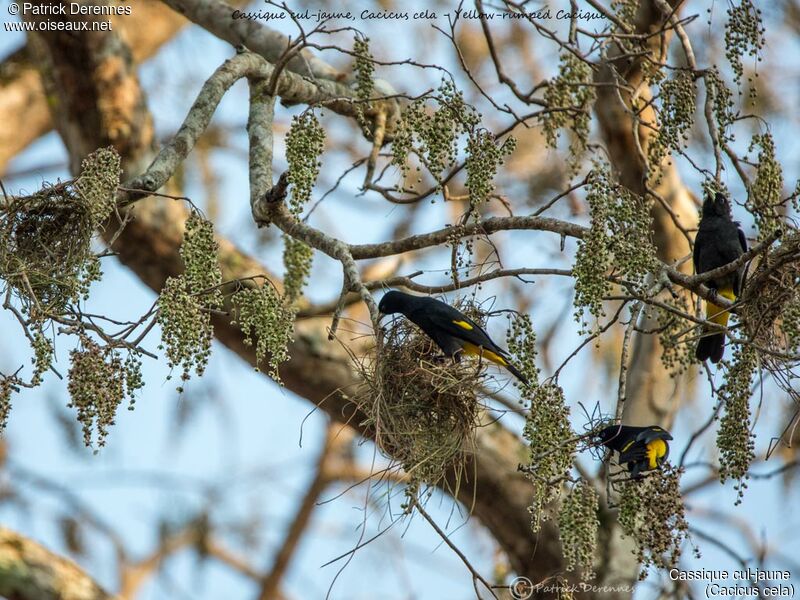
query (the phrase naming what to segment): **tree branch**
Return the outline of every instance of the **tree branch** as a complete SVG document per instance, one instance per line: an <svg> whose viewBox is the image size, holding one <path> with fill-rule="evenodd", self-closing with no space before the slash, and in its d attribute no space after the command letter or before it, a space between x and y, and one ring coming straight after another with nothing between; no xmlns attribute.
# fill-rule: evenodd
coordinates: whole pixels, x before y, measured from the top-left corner
<svg viewBox="0 0 800 600"><path fill-rule="evenodd" d="M42 600L48 598L57 598L61 600L111 600L117 597L107 592L101 587L75 563L50 551L39 544L4 527L0 527L0 596L12 600Z"/></svg>

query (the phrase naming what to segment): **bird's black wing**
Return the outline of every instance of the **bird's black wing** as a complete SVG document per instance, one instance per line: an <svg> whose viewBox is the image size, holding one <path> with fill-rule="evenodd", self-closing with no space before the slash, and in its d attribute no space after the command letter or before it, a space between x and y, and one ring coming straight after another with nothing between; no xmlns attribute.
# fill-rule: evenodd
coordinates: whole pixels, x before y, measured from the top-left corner
<svg viewBox="0 0 800 600"><path fill-rule="evenodd" d="M482 327L476 322L453 307L444 305L432 307L428 315L432 323L448 334L465 341L484 348L505 357L508 353L496 345Z"/></svg>
<svg viewBox="0 0 800 600"><path fill-rule="evenodd" d="M737 298L744 287L747 275L748 265L744 264L738 271L734 287L734 292ZM744 232L738 222L736 222L739 242L742 249L743 253L748 251L748 245L745 233Z"/></svg>
<svg viewBox="0 0 800 600"><path fill-rule="evenodd" d="M644 460L646 457L647 448L645 443L637 440L631 440L619 453L619 462L620 464Z"/></svg>
<svg viewBox="0 0 800 600"><path fill-rule="evenodd" d="M630 441L634 439L637 429L632 427L615 424L608 426L599 432L598 436L604 445L612 450L621 451Z"/></svg>
<svg viewBox="0 0 800 600"><path fill-rule="evenodd" d="M636 439L643 442L644 444L648 444L656 439L671 440L673 439L670 433L660 427L655 426L649 427L637 435Z"/></svg>
<svg viewBox="0 0 800 600"><path fill-rule="evenodd" d="M694 240L693 249L693 262L695 274L700 274L699 259L700 247L703 243L703 232L699 230Z"/></svg>

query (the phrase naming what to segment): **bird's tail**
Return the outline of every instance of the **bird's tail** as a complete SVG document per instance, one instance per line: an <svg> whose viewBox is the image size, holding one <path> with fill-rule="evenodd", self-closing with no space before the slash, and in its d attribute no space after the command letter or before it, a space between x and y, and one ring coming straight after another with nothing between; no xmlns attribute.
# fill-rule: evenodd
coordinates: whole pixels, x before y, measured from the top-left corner
<svg viewBox="0 0 800 600"><path fill-rule="evenodd" d="M704 327L702 336L697 346L696 355L697 360L701 362L710 359L712 363L717 363L722 359L724 352L725 338L725 334L708 328ZM726 327L729 317L729 311L720 307L713 303L707 301L706 306L706 316L707 320ZM733 301L735 298L732 288L723 288L717 292L727 299Z"/></svg>
<svg viewBox="0 0 800 600"><path fill-rule="evenodd" d="M528 381L522 373L507 360L502 351L494 352L467 342L463 347L464 353L468 355L478 356L496 364L503 366L525 385L529 385Z"/></svg>
<svg viewBox="0 0 800 600"><path fill-rule="evenodd" d="M526 386L530 385L526 377L515 367L510 362L506 362L505 368Z"/></svg>

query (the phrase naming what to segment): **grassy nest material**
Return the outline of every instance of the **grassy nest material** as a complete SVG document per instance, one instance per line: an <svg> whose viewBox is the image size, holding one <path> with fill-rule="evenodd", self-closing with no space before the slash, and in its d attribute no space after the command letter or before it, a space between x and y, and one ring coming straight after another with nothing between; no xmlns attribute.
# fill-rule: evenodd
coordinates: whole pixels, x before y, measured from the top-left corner
<svg viewBox="0 0 800 600"><path fill-rule="evenodd" d="M762 347L779 353L784 352L791 353L800 348L800 319L797 314L800 307L800 232L795 231L785 236L780 245L768 253L749 274L739 313L745 326L748 338Z"/></svg>
<svg viewBox="0 0 800 600"><path fill-rule="evenodd" d="M479 420L478 390L481 384L484 365L476 360L463 360L456 362L442 354L441 350L423 333L405 318L396 318L387 328L381 349L370 363L361 365L365 383L356 400L360 408L367 416L367 425L373 428L377 444L384 453L398 462L413 481L437 484L452 468L460 476L467 454L471 450L474 432ZM471 317L481 323L481 316L472 311Z"/></svg>
<svg viewBox="0 0 800 600"><path fill-rule="evenodd" d="M84 293L88 281L95 277L97 266L95 257L91 250L91 242L94 232L110 214L120 173L119 158L113 149L100 149L84 160L80 177L73 181L45 187L32 195L9 198L0 207L0 276L23 302L24 308L45 313L58 312L67 304L74 301Z"/></svg>

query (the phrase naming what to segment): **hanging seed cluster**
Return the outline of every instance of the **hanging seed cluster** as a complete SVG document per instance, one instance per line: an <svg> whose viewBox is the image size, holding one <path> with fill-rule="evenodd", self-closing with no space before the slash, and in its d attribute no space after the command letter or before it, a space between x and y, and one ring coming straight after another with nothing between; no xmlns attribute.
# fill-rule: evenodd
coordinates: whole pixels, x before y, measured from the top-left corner
<svg viewBox="0 0 800 600"><path fill-rule="evenodd" d="M712 110L715 122L716 122L721 143L730 143L735 141L735 136L732 130L732 126L736 119L735 105L732 93L726 84L716 66L712 66L706 73L705 78L707 93L710 94L712 101Z"/></svg>
<svg viewBox="0 0 800 600"><path fill-rule="evenodd" d="M636 15L639 5L638 0L615 0L611 2L611 9L620 21L628 25L634 30ZM620 33L624 33L624 31L619 31Z"/></svg>
<svg viewBox="0 0 800 600"><path fill-rule="evenodd" d="M96 151L82 161L80 177L74 182L74 191L82 198L91 222L98 228L101 228L114 210L116 205L116 193L122 173L121 164L121 159L112 146Z"/></svg>
<svg viewBox="0 0 800 600"><path fill-rule="evenodd" d="M317 179L321 165L320 157L324 148L325 138L325 132L312 110L308 110L294 117L286 141L286 154L288 165L288 180L292 187L289 203L290 212L297 217L301 214L305 205L311 197L311 193Z"/></svg>
<svg viewBox="0 0 800 600"><path fill-rule="evenodd" d="M751 393L751 383L758 365L757 353L751 345L734 345L733 364L728 372L725 383L719 391L719 395L723 408L717 435L717 444L720 454L720 481L724 482L729 479L738 481L735 487L737 494L736 504L740 504L744 491L747 487L748 470L755 456L754 435L751 431L751 414L749 404Z"/></svg>
<svg viewBox="0 0 800 600"><path fill-rule="evenodd" d="M462 92L456 88L453 82L445 80L433 96L418 99L404 108L392 147L392 164L399 168L404 178L408 178L411 168L409 158L411 154L415 154L436 182L441 186L443 171L455 164L458 155L459 139L461 135L468 133L479 125L481 116L464 99ZM415 181L420 182L422 167L417 165Z"/></svg>
<svg viewBox="0 0 800 600"><path fill-rule="evenodd" d="M54 357L54 348L53 343L43 331L40 323L33 326L33 340L31 344L33 352L33 356L31 360L33 367L33 373L30 381L30 385L37 386L41 384L44 373L49 369L52 364Z"/></svg>
<svg viewBox="0 0 800 600"><path fill-rule="evenodd" d="M293 341L294 311L284 301L268 282L261 287L239 290L233 294L231 301L234 318L233 324L238 325L244 334L245 345L255 345L257 370L259 365L266 361L268 362L268 374L275 381L281 383L278 367L289 358L288 345Z"/></svg>
<svg viewBox="0 0 800 600"><path fill-rule="evenodd" d="M12 378L3 376L4 377L0 377L0 432L4 431L6 427L12 406L11 401L11 396L14 390L13 388L14 382Z"/></svg>
<svg viewBox="0 0 800 600"><path fill-rule="evenodd" d="M162 331L162 342L158 349L165 350L170 368L181 367L181 382L187 381L193 368L198 377L202 375L210 357L213 334L210 311L222 308L223 298L220 288L222 277L218 259L218 246L214 237L212 224L194 211L186 222L184 238L180 251L186 269L181 276L168 278L161 292L158 302L158 322Z"/></svg>
<svg viewBox="0 0 800 600"><path fill-rule="evenodd" d="M536 348L536 337L529 314L518 314L508 318L511 320L506 334L507 346L510 353L514 358L514 364L529 382L537 382L539 377L539 370L536 364L537 353ZM524 395L519 399L523 406L526 401Z"/></svg>
<svg viewBox="0 0 800 600"><path fill-rule="evenodd" d="M688 367L694 363L694 349L692 344L687 343L683 336L686 335L687 321L678 315L666 309L658 307L657 312L659 328L658 334L662 349L661 361L664 367L670 373L670 377L674 378L685 372ZM676 298L668 294L661 299L665 304L680 312L689 314L693 313L693 308L690 295L679 292Z"/></svg>
<svg viewBox="0 0 800 600"><path fill-rule="evenodd" d="M595 575L593 566L596 554L599 525L598 513L599 507L599 497L594 487L581 479L570 491L562 504L558 519L559 531L566 568L571 571L579 567L581 576L584 581L594 579Z"/></svg>
<svg viewBox="0 0 800 600"><path fill-rule="evenodd" d="M590 232L579 241L573 273L575 280L575 320L588 330L587 311L596 321L605 315L603 299L610 292L611 284L607 279L610 274L622 275L636 293L645 293L647 276L657 268L656 250L652 240L651 214L649 204L612 180L605 169L596 169L591 173L586 200L590 211Z"/></svg>
<svg viewBox="0 0 800 600"><path fill-rule="evenodd" d="M104 447L110 426L114 425L116 412L119 406L126 397L130 400L130 409L132 409L135 392L143 386L140 359L131 353L124 362L118 350L108 347L102 347L86 336L82 336L80 347L70 352L70 368L68 376L68 388L70 399L68 406L77 410L77 420L81 423L85 445L90 448L95 442L98 447Z"/></svg>
<svg viewBox="0 0 800 600"><path fill-rule="evenodd" d="M648 158L652 169L661 172L658 168L665 156L673 151L680 151L686 146L694 120L695 110L696 87L692 74L687 71L678 71L675 76L662 82L660 88L660 108L658 112L658 132L657 136L652 136L648 148Z"/></svg>
<svg viewBox="0 0 800 600"><path fill-rule="evenodd" d="M359 35L355 39L353 45L355 80L356 97L361 100L368 100L372 95L374 88L374 67L373 58L370 51L369 38Z"/></svg>
<svg viewBox="0 0 800 600"><path fill-rule="evenodd" d="M574 168L586 149L590 131L591 109L596 97L595 88L590 84L594 81L591 66L571 53L565 52L560 57L559 75L548 82L543 99L549 110L543 118L543 126L547 144L556 149L560 130L566 127L572 134L570 148L571 162Z"/></svg>
<svg viewBox="0 0 800 600"><path fill-rule="evenodd" d="M680 489L680 478L682 470L666 464L662 469L640 480L626 479L617 485L620 499L618 520L625 536L632 538L636 546L634 552L642 568L639 578L644 579L650 566L666 569L677 568L683 543L689 538L689 527L685 517L685 510Z"/></svg>
<svg viewBox="0 0 800 600"><path fill-rule="evenodd" d="M315 185L321 165L319 158L324 148L325 132L312 111L308 111L294 118L286 143L287 160L289 164L288 179L292 189L289 205L290 214L299 219ZM294 303L300 296L303 288L310 274L313 255L313 249L303 242L285 235L283 259L285 270L285 298L288 304Z"/></svg>
<svg viewBox="0 0 800 600"><path fill-rule="evenodd" d="M760 240L779 229L785 230L786 224L780 213L782 208L783 176L781 167L776 158L774 141L770 132L759 135L754 135L749 149L750 153L758 149L756 175L748 194L748 199L745 206L753 216L758 230L758 239Z"/></svg>
<svg viewBox="0 0 800 600"><path fill-rule="evenodd" d="M23 313L35 320L45 318L49 314L62 314L70 303L74 303L87 295L90 284L101 277L98 259L91 250L91 240L95 231L103 227L114 206L120 174L120 158L112 148L95 151L83 161L81 175L72 182L45 187L39 192L30 196L13 198L0 214L0 277L20 302Z"/></svg>
<svg viewBox="0 0 800 600"><path fill-rule="evenodd" d="M501 143L498 143L494 135L485 129L478 129L468 137L465 167L467 174L465 184L469 192L469 200L471 209L477 217L476 207L488 201L495 188L495 178L499 168L516 147L516 140L511 136Z"/></svg>
<svg viewBox="0 0 800 600"><path fill-rule="evenodd" d="M734 4L728 8L728 21L725 27L725 40L726 56L733 70L735 81L739 86L744 72L743 61L745 57L754 57L758 62L762 61L760 54L765 45L765 29L761 16L761 10L756 7L751 0L742 0L738 4ZM756 86L750 85L752 91Z"/></svg>
<svg viewBox="0 0 800 600"><path fill-rule="evenodd" d="M569 422L570 411L566 404L562 389L556 384L548 382L540 385L523 387L521 391L523 396L530 406L523 432L523 438L528 442L530 455L530 465L524 469L534 485L533 501L529 509L532 516L532 530L537 533L541 527L541 523L549 518L548 505L557 500L561 492L561 483L568 475L573 464L578 443L572 440L575 436Z"/></svg>
<svg viewBox="0 0 800 600"><path fill-rule="evenodd" d="M284 285L284 297L287 305L293 304L300 296L310 276L313 257L313 249L303 241L284 235L284 247L283 260L285 268Z"/></svg>

